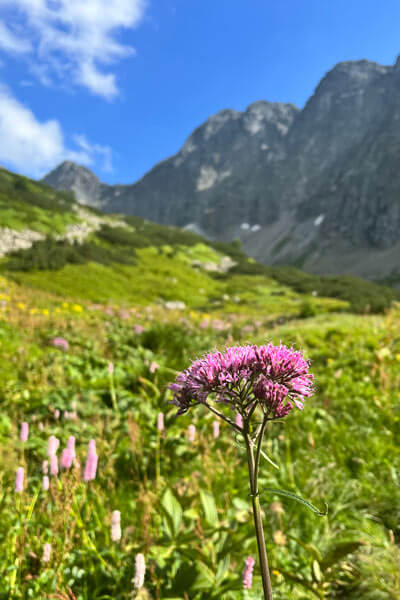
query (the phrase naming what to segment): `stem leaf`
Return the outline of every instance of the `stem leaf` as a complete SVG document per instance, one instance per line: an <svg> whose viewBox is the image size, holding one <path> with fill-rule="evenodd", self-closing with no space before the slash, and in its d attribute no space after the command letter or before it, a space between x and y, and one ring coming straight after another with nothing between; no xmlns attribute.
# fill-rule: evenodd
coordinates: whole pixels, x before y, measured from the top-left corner
<svg viewBox="0 0 400 600"><path fill-rule="evenodd" d="M328 505L326 504L325 510L326 511L322 512L312 504L306 500L297 495L292 492L286 491L281 489L269 488L265 488L265 491L273 494L282 496L296 501L302 504L319 516L326 516L328 513Z"/></svg>

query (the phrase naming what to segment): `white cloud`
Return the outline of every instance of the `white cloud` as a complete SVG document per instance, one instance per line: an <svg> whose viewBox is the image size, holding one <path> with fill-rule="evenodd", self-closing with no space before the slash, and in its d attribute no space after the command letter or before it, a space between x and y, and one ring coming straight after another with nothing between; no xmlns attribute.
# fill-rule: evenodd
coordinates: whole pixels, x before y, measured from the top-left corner
<svg viewBox="0 0 400 600"><path fill-rule="evenodd" d="M38 120L32 111L17 100L6 87L0 84L0 162L11 168L34 177L40 177L63 160L71 160L90 166L101 156L105 170L111 169L111 148L88 142L84 136L80 135L73 136L76 149L70 148L66 145L63 132L59 122L53 119L42 122Z"/></svg>
<svg viewBox="0 0 400 600"><path fill-rule="evenodd" d="M0 45L5 51L28 52L31 45L36 70L47 76L65 80L69 78L75 84L83 85L93 93L112 100L118 93L114 72L110 72L112 64L135 53L134 48L118 41L118 35L123 28L132 29L139 23L144 14L146 0L0 0L0 14L5 13L9 22L15 23L15 31L23 24L23 33L19 35L7 29L7 36ZM3 35L0 28L0 41Z"/></svg>
<svg viewBox="0 0 400 600"><path fill-rule="evenodd" d="M92 157L89 163L92 163L95 157L100 157L102 162L102 170L110 173L113 169L112 164L112 152L110 147L97 144L90 143L83 134L77 134L73 136L73 139L76 144L88 157Z"/></svg>
<svg viewBox="0 0 400 600"><path fill-rule="evenodd" d="M32 47L29 41L15 34L9 29L0 21L0 49L10 53L21 54L29 52L32 48Z"/></svg>

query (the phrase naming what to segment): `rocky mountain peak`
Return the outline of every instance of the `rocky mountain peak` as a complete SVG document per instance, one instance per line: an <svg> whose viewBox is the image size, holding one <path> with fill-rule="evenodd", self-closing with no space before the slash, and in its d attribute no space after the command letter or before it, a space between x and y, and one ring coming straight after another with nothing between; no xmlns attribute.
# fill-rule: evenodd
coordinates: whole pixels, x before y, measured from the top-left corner
<svg viewBox="0 0 400 600"><path fill-rule="evenodd" d="M273 264L295 264L313 272L328 273L349 273L377 279L391 276L397 268L400 283L400 176L398 168L400 156L400 57L392 67L365 60L340 62L325 75L302 110L293 105L259 100L249 105L245 111L226 109L215 114L194 130L178 153L158 164L135 184L128 186L105 186L85 167L74 168L66 162L46 177L45 182L56 187L74 189L79 199L113 212L125 212L165 224L195 227L210 237L226 240L241 238L246 251L259 260Z"/></svg>
<svg viewBox="0 0 400 600"><path fill-rule="evenodd" d="M82 165L80 165L68 160L63 162L41 180L48 185L60 190L72 190L75 194L76 198L78 202L100 208L102 204L100 200L102 189L104 186L96 175L89 169Z"/></svg>

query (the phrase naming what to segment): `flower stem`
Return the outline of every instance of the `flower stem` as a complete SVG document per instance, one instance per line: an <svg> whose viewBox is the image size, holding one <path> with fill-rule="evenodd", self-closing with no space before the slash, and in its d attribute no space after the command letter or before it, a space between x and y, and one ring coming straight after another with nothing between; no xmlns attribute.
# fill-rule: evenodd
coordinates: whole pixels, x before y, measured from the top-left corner
<svg viewBox="0 0 400 600"><path fill-rule="evenodd" d="M264 595L265 600L273 600L269 568L264 536L258 487L258 472L261 446L263 434L266 424L266 420L260 432L256 454L256 457L254 457L253 447L248 432L245 436L247 452L250 486L252 500L253 514L257 541Z"/></svg>

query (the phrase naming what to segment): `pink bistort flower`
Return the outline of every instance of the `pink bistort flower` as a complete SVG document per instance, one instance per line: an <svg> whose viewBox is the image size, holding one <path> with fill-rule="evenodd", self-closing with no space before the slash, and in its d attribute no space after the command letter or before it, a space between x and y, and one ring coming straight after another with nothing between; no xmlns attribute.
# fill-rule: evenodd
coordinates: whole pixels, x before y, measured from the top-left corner
<svg viewBox="0 0 400 600"><path fill-rule="evenodd" d="M51 344L54 347L59 348L65 351L67 351L69 348L69 344L67 340L61 337L56 337L52 339Z"/></svg>
<svg viewBox="0 0 400 600"><path fill-rule="evenodd" d="M83 477L86 482L90 481L95 479L96 475L98 460L98 456L96 450L96 444L95 440L90 440L88 447L88 451L87 456Z"/></svg>
<svg viewBox="0 0 400 600"><path fill-rule="evenodd" d="M27 422L23 422L21 425L20 434L20 439L22 442L26 442L28 440L29 430L29 426Z"/></svg>
<svg viewBox="0 0 400 600"><path fill-rule="evenodd" d="M24 484L24 468L20 466L17 470L15 484L15 492L20 493L22 493Z"/></svg>
<svg viewBox="0 0 400 600"><path fill-rule="evenodd" d="M252 578L255 561L250 555L245 562L245 567L243 575L243 585L244 589L251 589L252 583Z"/></svg>
<svg viewBox="0 0 400 600"><path fill-rule="evenodd" d="M120 511L116 510L117 511L113 511L112 515L111 524L111 537L112 541L116 542L120 540L121 538L121 523L120 525L121 516Z"/></svg>
<svg viewBox="0 0 400 600"><path fill-rule="evenodd" d="M138 554L136 557L135 564L136 570L135 568L134 586L136 589L140 589L143 587L144 583L146 567L145 564L145 559L143 554Z"/></svg>
<svg viewBox="0 0 400 600"><path fill-rule="evenodd" d="M51 544L49 543L45 543L43 550L42 561L46 563L50 561L51 555Z"/></svg>

